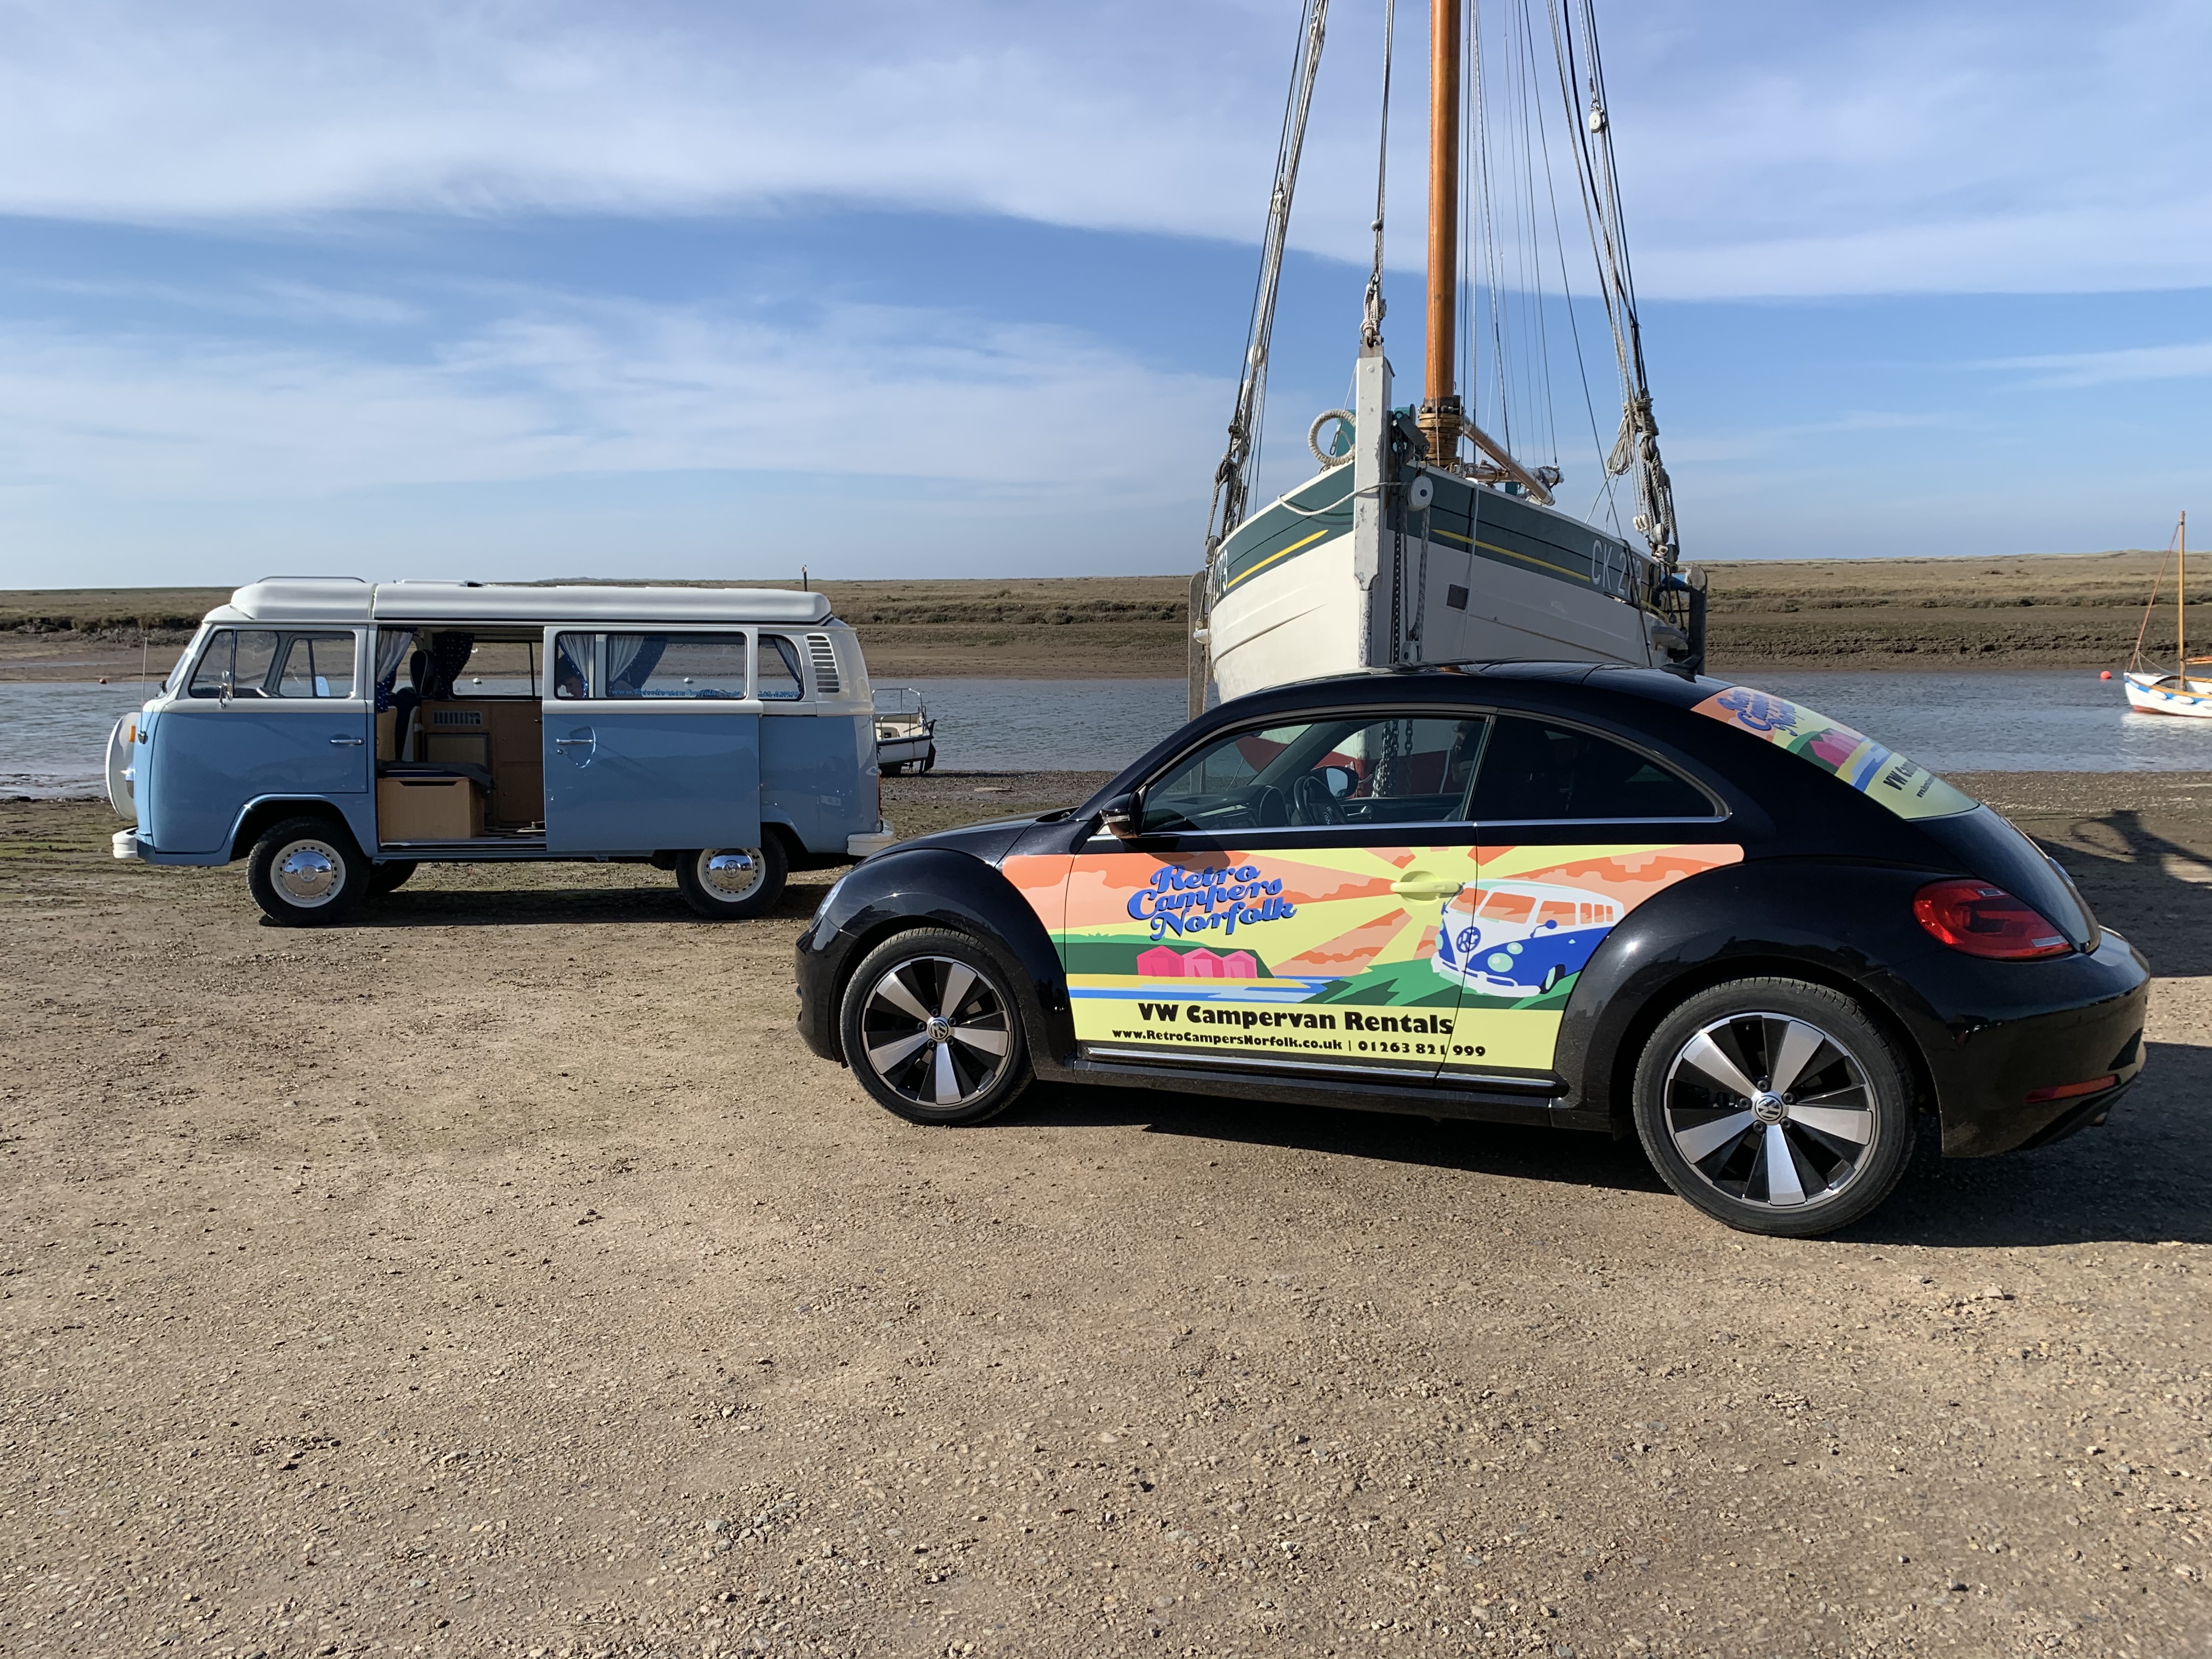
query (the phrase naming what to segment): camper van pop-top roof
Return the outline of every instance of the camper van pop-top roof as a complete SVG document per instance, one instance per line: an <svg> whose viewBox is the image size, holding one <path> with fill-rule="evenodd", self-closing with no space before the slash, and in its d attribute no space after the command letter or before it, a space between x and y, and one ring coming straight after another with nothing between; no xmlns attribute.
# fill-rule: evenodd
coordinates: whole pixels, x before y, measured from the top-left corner
<svg viewBox="0 0 2212 1659"><path fill-rule="evenodd" d="M641 586L529 586L435 581L405 581L374 585L345 578L270 578L235 590L229 603L208 614L206 621L325 624L429 622L615 622L822 623L832 615L829 599L820 592L758 588L708 588Z"/></svg>

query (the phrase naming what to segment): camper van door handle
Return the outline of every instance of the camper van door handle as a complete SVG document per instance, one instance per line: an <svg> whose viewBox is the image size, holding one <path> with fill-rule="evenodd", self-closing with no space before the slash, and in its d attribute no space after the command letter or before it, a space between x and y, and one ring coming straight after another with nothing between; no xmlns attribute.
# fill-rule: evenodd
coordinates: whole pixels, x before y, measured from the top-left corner
<svg viewBox="0 0 2212 1659"><path fill-rule="evenodd" d="M1419 871L1411 871L1392 882L1391 890L1396 895L1416 899L1439 899L1452 896L1463 890L1464 883Z"/></svg>
<svg viewBox="0 0 2212 1659"><path fill-rule="evenodd" d="M579 746L592 746L595 744L595 738L592 737L576 737L573 738L556 739L556 746L561 747Z"/></svg>
<svg viewBox="0 0 2212 1659"><path fill-rule="evenodd" d="M330 741L333 745L348 746L362 746L365 740L359 737L340 735L331 738Z"/></svg>

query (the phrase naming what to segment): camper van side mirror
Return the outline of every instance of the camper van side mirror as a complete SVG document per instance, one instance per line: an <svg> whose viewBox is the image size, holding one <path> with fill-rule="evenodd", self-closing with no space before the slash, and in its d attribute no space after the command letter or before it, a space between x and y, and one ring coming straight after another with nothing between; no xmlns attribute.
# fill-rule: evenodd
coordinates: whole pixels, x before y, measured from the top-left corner
<svg viewBox="0 0 2212 1659"><path fill-rule="evenodd" d="M1109 799L1101 810L1101 825L1107 832L1125 841L1137 836L1139 826L1139 799L1133 792L1124 792Z"/></svg>

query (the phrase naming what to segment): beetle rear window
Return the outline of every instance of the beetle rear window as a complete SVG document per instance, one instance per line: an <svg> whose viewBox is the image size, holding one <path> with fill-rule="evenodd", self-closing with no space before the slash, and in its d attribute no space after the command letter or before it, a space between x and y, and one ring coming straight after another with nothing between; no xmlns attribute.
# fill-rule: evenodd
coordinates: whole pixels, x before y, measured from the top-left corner
<svg viewBox="0 0 2212 1659"><path fill-rule="evenodd" d="M1838 778L1903 818L1917 819L1951 816L1973 810L1979 803L1932 772L1861 733L1798 703L1751 687L1737 685L1698 703L1695 710L1783 748Z"/></svg>

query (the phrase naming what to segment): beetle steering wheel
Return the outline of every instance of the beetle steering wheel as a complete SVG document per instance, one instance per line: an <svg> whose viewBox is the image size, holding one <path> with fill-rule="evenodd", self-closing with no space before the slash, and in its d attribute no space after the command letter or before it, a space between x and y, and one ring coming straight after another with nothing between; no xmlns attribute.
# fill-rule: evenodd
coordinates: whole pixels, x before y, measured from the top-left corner
<svg viewBox="0 0 2212 1659"><path fill-rule="evenodd" d="M1310 772L1297 778L1292 787L1293 817L1298 823L1308 825L1343 824L1346 821L1345 813L1324 778L1317 773Z"/></svg>

